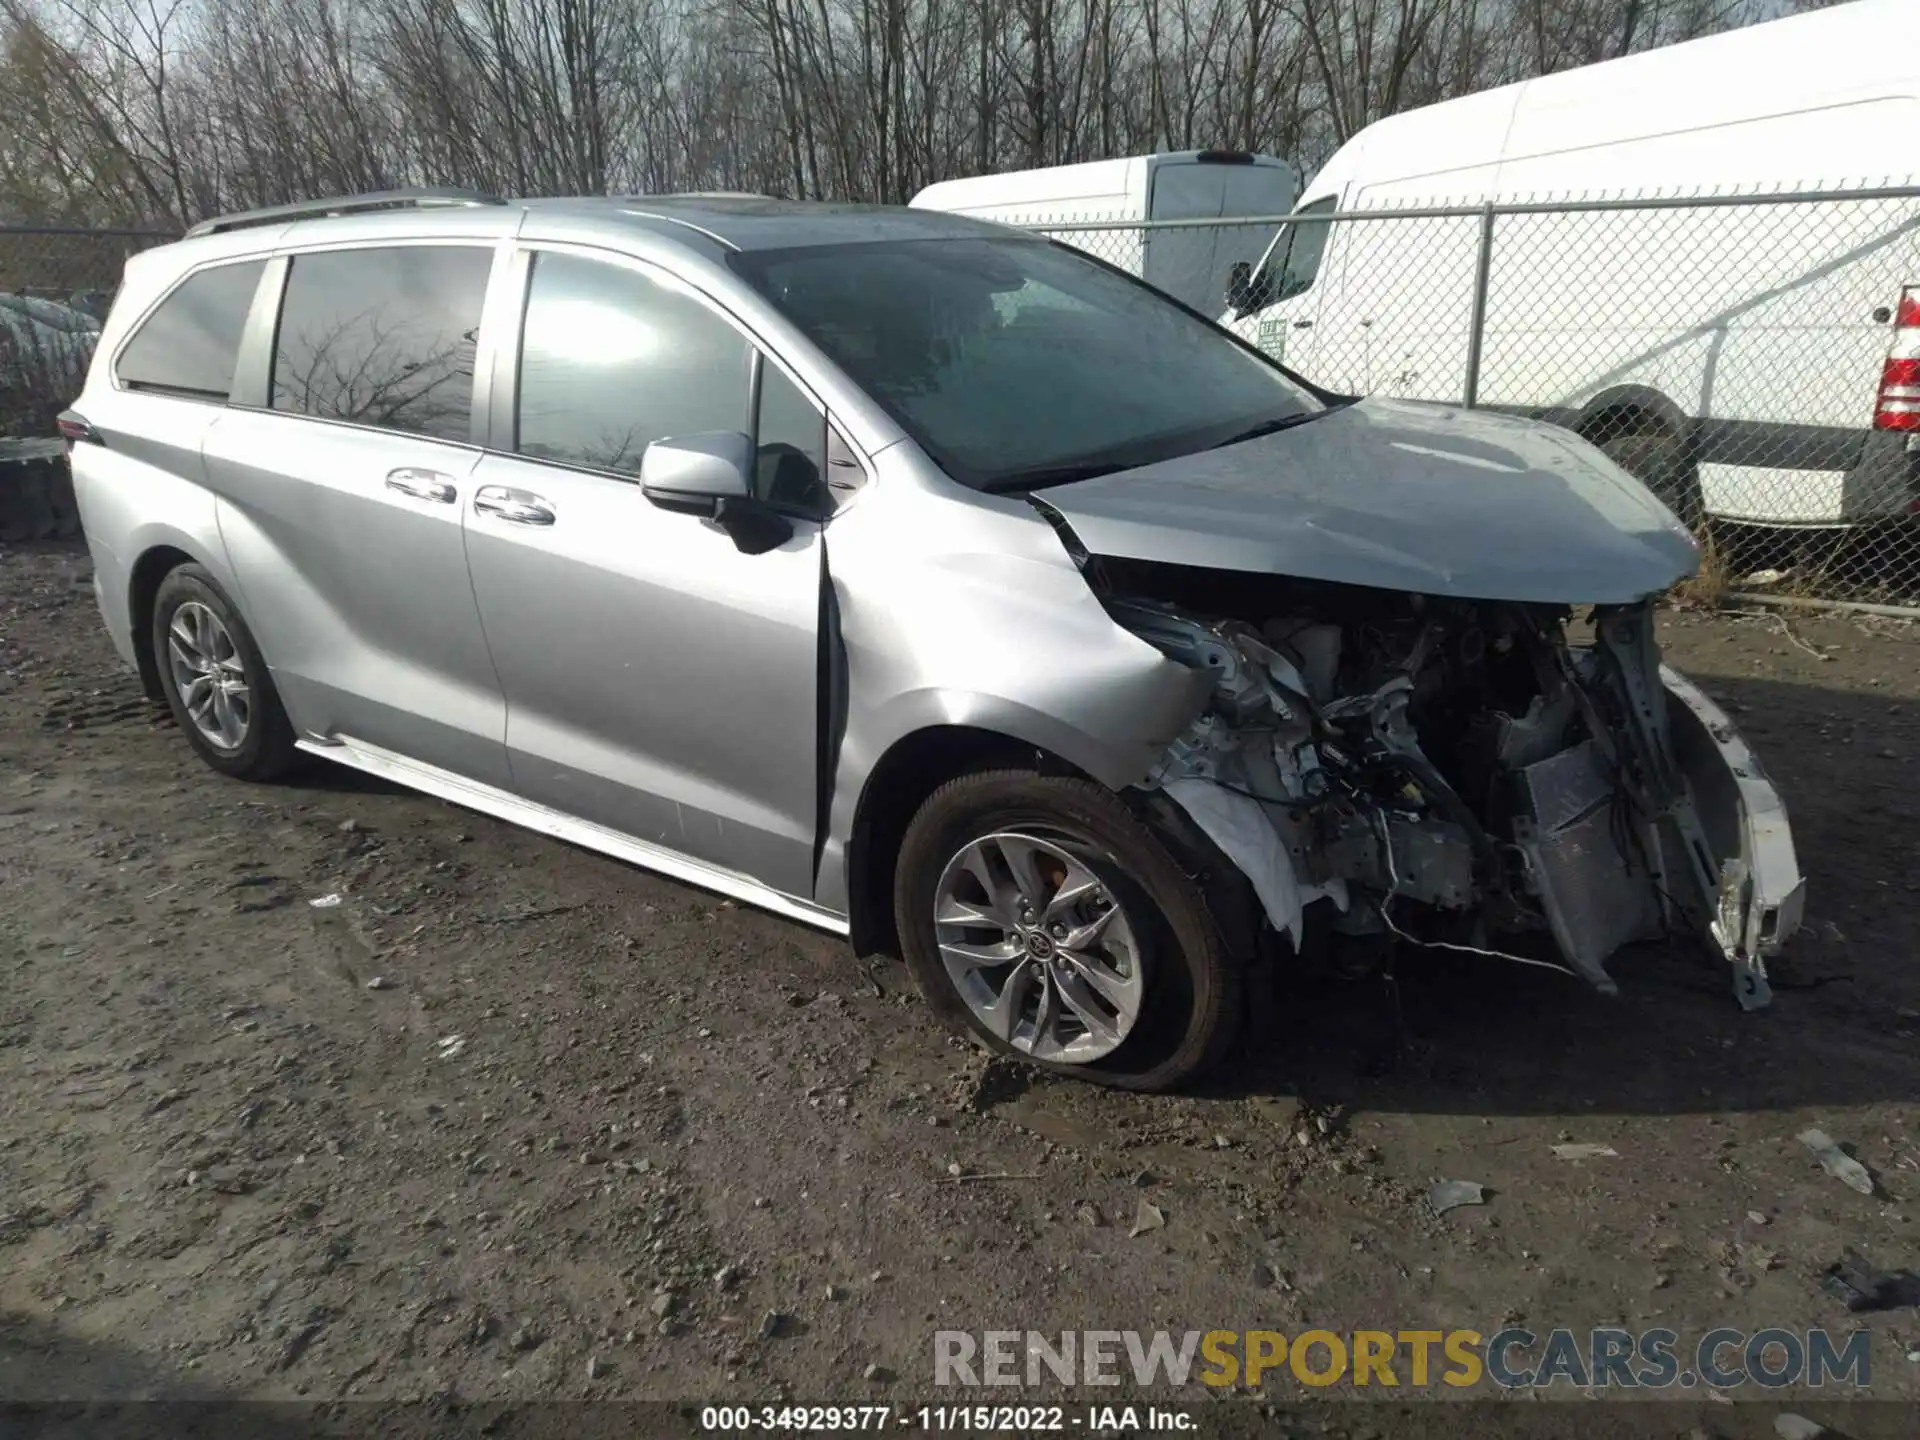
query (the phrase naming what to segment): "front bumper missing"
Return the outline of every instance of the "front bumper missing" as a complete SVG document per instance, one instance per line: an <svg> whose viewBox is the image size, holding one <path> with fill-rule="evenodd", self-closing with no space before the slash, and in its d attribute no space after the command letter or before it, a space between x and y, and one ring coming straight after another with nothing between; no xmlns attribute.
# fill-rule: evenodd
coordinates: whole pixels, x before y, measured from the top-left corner
<svg viewBox="0 0 1920 1440"><path fill-rule="evenodd" d="M1688 679L1663 664L1659 673L1664 688L1679 704L1666 710L1675 762L1687 784L1700 835L1711 851L1710 866L1719 879L1708 930L1732 967L1736 997L1744 1009L1760 1009L1771 1000L1766 963L1802 923L1804 888L1784 803L1756 757L1723 711Z"/></svg>
<svg viewBox="0 0 1920 1440"><path fill-rule="evenodd" d="M1666 937L1708 945L1728 960L1739 1004L1756 1010L1770 1001L1766 964L1800 924L1804 893L1783 801L1726 716L1690 682L1660 663L1650 604L1596 608L1593 645L1574 648L1521 615L1495 634L1536 682L1523 716L1508 714L1527 677L1508 671L1504 693L1485 680L1452 703L1478 705L1485 721L1452 735L1459 777L1489 800L1475 811L1426 755L1409 719L1409 699L1447 656L1446 613L1356 638L1318 617L1271 619L1259 633L1245 622L1202 623L1166 606L1141 601L1124 611L1138 634L1214 680L1214 699L1142 783L1163 790L1250 880L1271 926L1302 947L1313 900L1330 897L1346 919L1315 912L1342 934L1383 934L1522 961L1478 937L1549 930L1567 968L1607 995L1619 992L1606 965L1627 944ZM1429 935L1405 934L1386 914L1395 896L1414 906ZM1363 646L1349 667L1362 689L1336 693L1349 646ZM1470 616L1462 634L1487 639Z"/></svg>

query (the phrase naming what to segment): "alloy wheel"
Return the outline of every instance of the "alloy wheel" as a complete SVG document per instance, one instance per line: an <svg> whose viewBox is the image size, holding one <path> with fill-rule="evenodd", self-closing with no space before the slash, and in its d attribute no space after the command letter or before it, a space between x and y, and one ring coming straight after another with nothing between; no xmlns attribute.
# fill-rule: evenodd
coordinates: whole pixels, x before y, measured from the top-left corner
<svg viewBox="0 0 1920 1440"><path fill-rule="evenodd" d="M1098 1060L1123 1044L1139 1017L1145 982L1135 928L1109 886L1086 855L1064 839L1000 831L969 842L948 860L935 891L934 922L939 951L952 985L980 1023L1011 1048L1043 1061L1074 1064Z"/></svg>
<svg viewBox="0 0 1920 1440"><path fill-rule="evenodd" d="M167 648L171 677L189 719L204 738L224 751L238 750L246 740L252 715L251 695L242 658L228 628L210 607L198 601L185 601L174 612L168 625Z"/></svg>

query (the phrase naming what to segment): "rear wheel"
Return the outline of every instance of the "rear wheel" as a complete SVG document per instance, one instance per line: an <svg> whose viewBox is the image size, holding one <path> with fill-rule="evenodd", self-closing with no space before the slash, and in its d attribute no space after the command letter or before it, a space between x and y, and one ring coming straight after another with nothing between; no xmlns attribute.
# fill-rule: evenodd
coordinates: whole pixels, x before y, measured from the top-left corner
<svg viewBox="0 0 1920 1440"><path fill-rule="evenodd" d="M1151 829L1116 794L1088 781L1005 769L962 777L940 788L923 804L908 828L896 870L895 910L905 958L929 1004L947 1023L997 1053L1017 1056L1056 1072L1130 1089L1163 1090L1188 1081L1215 1063L1231 1042L1240 1020L1241 978L1202 895Z"/></svg>
<svg viewBox="0 0 1920 1440"><path fill-rule="evenodd" d="M1683 442L1659 422L1635 418L1600 426L1592 438L1605 455L1644 483L1689 529L1698 532L1706 520L1697 469L1689 460Z"/></svg>
<svg viewBox="0 0 1920 1440"><path fill-rule="evenodd" d="M153 613L153 651L167 703L184 734L208 765L225 775L251 780L271 780L289 769L296 758L295 736L257 646L234 606L205 568L187 563L168 573L157 588Z"/></svg>

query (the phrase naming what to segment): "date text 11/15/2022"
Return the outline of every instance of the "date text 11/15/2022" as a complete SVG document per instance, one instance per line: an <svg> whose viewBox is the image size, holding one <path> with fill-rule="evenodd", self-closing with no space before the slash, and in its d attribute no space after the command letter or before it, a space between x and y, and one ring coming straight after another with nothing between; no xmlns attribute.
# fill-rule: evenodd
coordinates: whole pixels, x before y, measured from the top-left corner
<svg viewBox="0 0 1920 1440"><path fill-rule="evenodd" d="M1084 1431L1090 1433L1141 1432L1191 1432L1198 1428L1194 1418L1185 1408L1126 1404L1085 1406L1037 1405L939 1405L917 1406L857 1405L708 1406L701 1409L700 1429L711 1432L880 1431L911 1428L917 1432L1031 1433Z"/></svg>

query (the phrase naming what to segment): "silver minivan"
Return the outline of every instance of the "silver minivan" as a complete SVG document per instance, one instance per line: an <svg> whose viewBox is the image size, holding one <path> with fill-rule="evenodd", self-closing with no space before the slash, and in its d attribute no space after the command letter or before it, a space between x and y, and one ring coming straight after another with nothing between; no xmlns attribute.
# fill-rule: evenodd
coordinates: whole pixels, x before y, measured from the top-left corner
<svg viewBox="0 0 1920 1440"><path fill-rule="evenodd" d="M1780 800L1724 715L1656 657L1651 605L1697 563L1686 531L1636 480L1565 431L1459 410L1315 390L1197 314L1075 249L938 212L707 196L518 201L433 191L389 193L225 217L130 261L81 396L63 419L102 612L118 649L215 771L262 781L318 755L903 955L935 1011L991 1048L1109 1084L1161 1089L1195 1076L1230 1044L1250 970L1326 956L1464 951L1559 968L1609 992L1608 958L1623 945L1672 939L1724 956L1743 1004L1765 1002L1765 960L1798 924L1802 887Z"/></svg>

